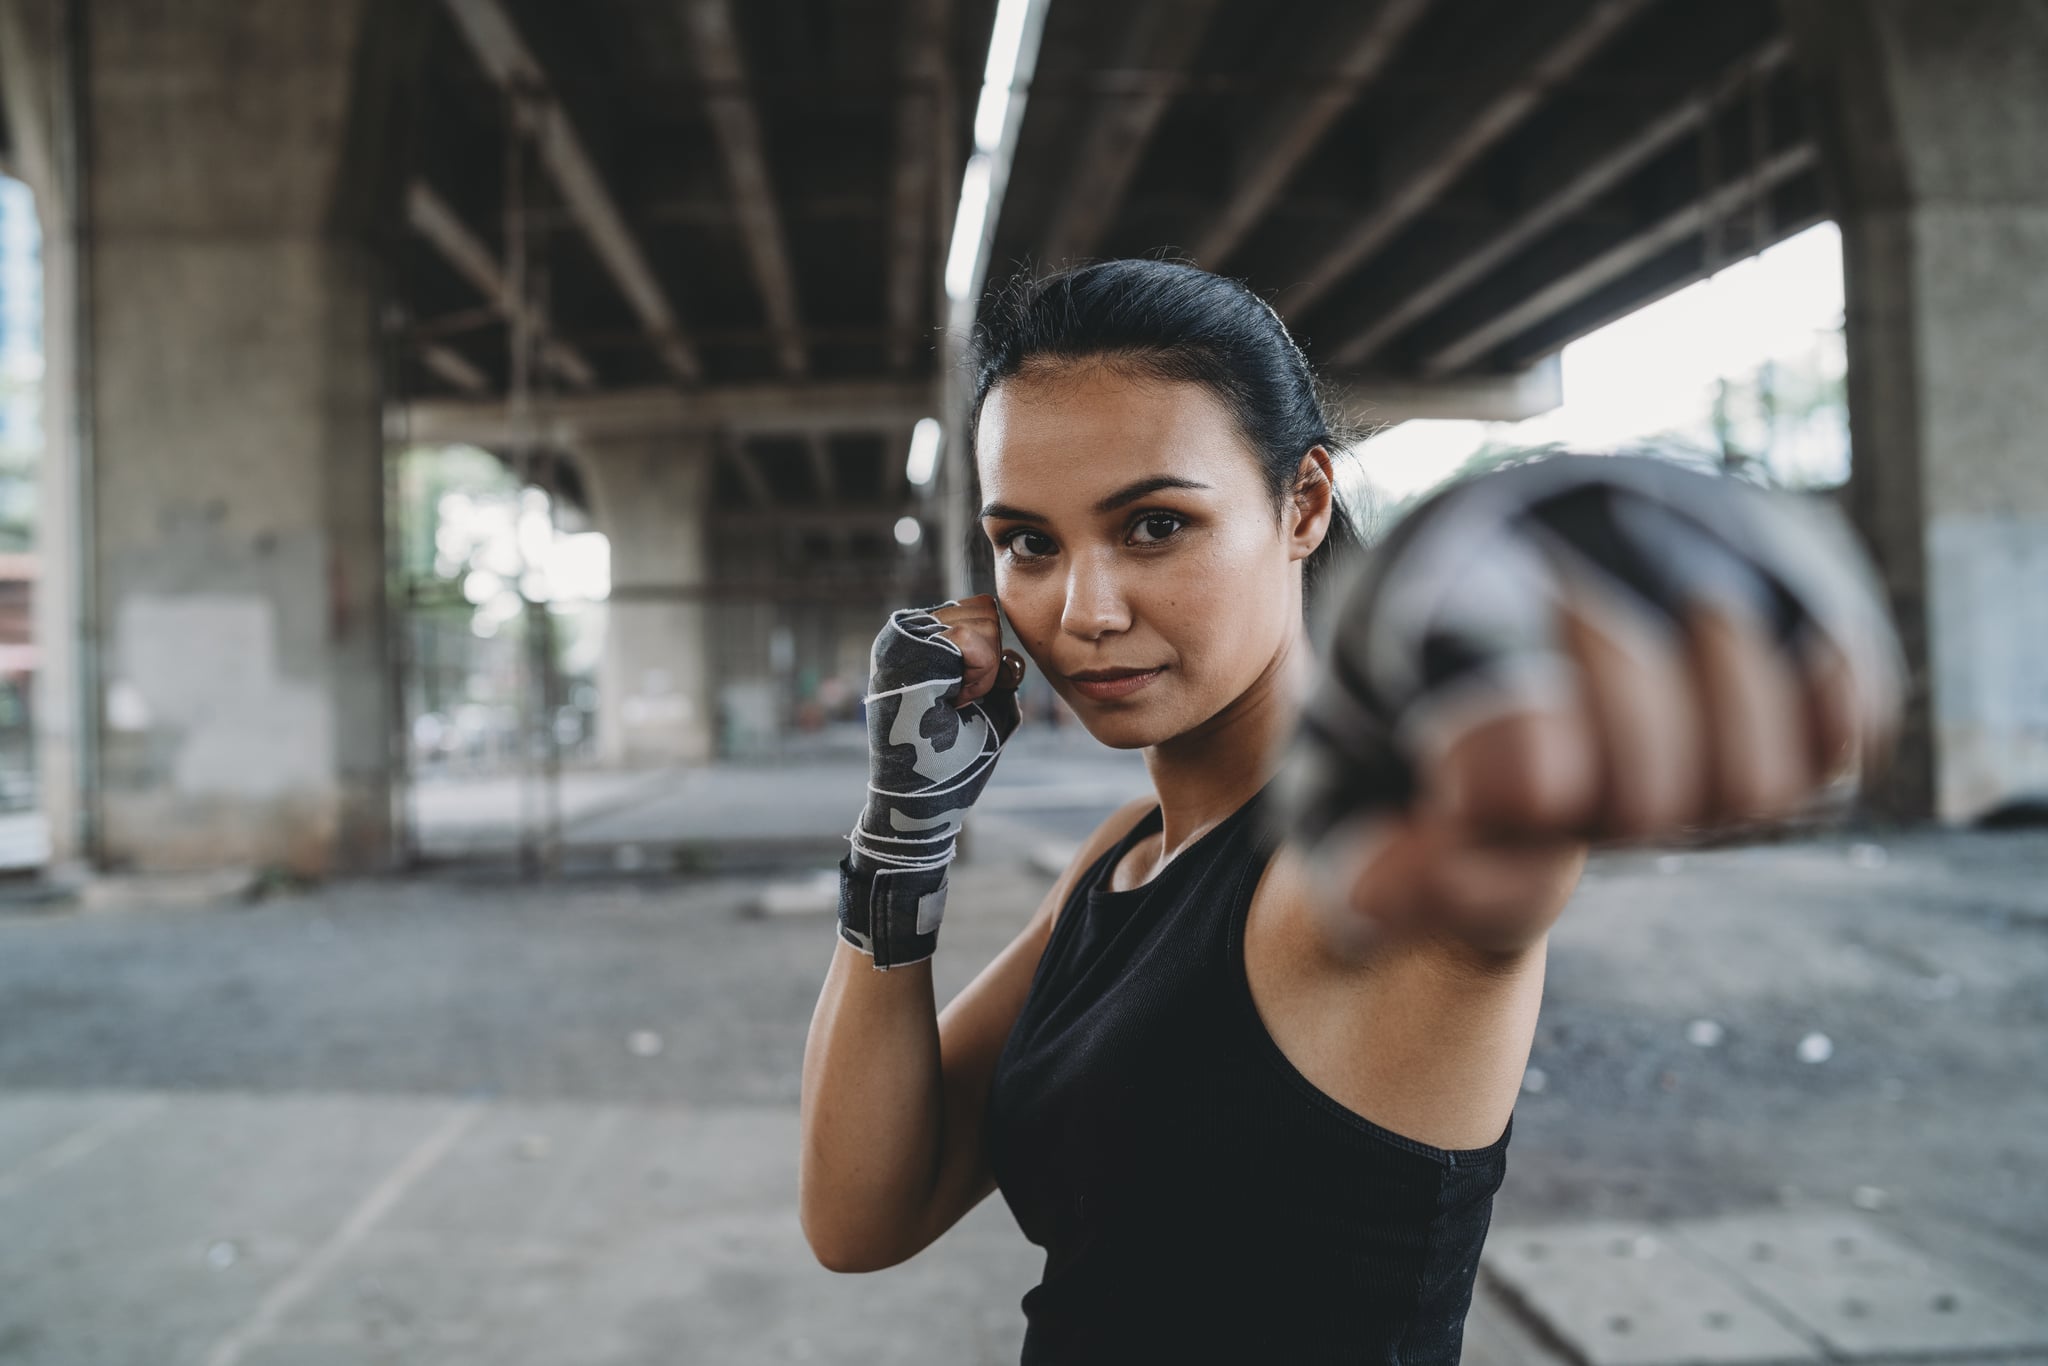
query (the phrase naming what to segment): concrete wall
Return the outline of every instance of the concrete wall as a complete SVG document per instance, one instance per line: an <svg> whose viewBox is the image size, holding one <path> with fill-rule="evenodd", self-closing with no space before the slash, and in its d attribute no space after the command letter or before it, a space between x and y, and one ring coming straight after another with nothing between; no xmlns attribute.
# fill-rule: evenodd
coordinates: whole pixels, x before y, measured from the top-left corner
<svg viewBox="0 0 2048 1366"><path fill-rule="evenodd" d="M69 82L47 2L9 0L0 35L43 35L43 49L17 44L6 66L38 72L79 129L76 185L38 186L53 255L73 252L82 296L55 270L48 290L53 381L71 388L50 410L52 431L76 412L78 439L52 442L50 480L80 497L51 507L46 552L86 551L85 594L52 605L70 616L44 632L51 687L72 689L79 723L93 730L83 762L55 726L44 739L60 848L115 867L170 868L259 863L308 872L377 867L388 859L390 758L384 612L378 219L385 145L410 81L399 24L377 0L338 0L317 6L244 4L231 0L94 0L83 8L75 79ZM66 804L87 807L92 823L72 827ZM83 324L73 338L60 325L72 308ZM13 125L30 142L51 130ZM73 827L97 845L77 851Z"/></svg>
<svg viewBox="0 0 2048 1366"><path fill-rule="evenodd" d="M715 452L711 433L702 431L661 437L625 438L580 446L575 453L590 490L595 526L609 537L613 595L608 607L604 656L599 678L599 752L606 764L632 766L704 761L713 754L715 715L708 647L709 611L703 597L678 595L676 589L700 592L710 576L706 529Z"/></svg>
<svg viewBox="0 0 2048 1366"><path fill-rule="evenodd" d="M1816 89L1846 258L1854 514L1879 556L1915 667L1917 688L1900 763L1881 795L1896 814L1966 821L2010 802L2048 797L2048 331L2048 5L2000 0L1790 0L1786 9Z"/></svg>

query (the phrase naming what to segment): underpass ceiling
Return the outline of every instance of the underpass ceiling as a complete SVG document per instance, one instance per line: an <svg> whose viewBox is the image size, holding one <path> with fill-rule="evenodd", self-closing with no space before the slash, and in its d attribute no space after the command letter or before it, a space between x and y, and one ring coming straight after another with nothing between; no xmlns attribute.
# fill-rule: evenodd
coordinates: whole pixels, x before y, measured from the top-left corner
<svg viewBox="0 0 2048 1366"><path fill-rule="evenodd" d="M1100 256L1171 254L1247 280L1276 304L1318 364L1341 382L1464 380L1523 369L1583 333L1818 220L1826 211L1798 74L1771 0L1052 0L989 274ZM939 280L995 3L985 0L442 0L435 23L415 176L502 268L506 256L507 91L537 81L581 148L582 180L546 157L526 167L528 235L558 343L539 381L567 393L921 380L934 376ZM507 382L505 309L451 253L445 230L408 236L399 275L412 338L404 379L412 394L502 393ZM788 459L790 489L854 479L861 457L817 449ZM513 78L488 36L494 21L531 65ZM593 194L616 209L609 242Z"/></svg>
<svg viewBox="0 0 2048 1366"><path fill-rule="evenodd" d="M553 335L588 359L600 390L929 375L938 302L937 263L969 141L965 126L985 55L994 0L600 0L568 7L545 0L453 0L438 7L415 159L420 180L432 187L500 264L506 261L508 87L479 53L469 16L481 13L509 25L545 83L545 102L572 127L684 343L701 364L694 378L665 363L651 327L594 243L586 207L560 176L529 163L523 196L533 267L544 275ZM447 253L415 233L402 259L406 313L425 340L457 349L503 390L507 353L503 320L476 312L487 300L448 263ZM424 393L454 391L414 359L407 376ZM968 114L949 119L945 102L965 88Z"/></svg>
<svg viewBox="0 0 2048 1366"><path fill-rule="evenodd" d="M1320 366L1342 373L1428 378L1519 368L1618 313L1697 277L1711 252L1719 262L1808 225L1822 212L1817 169L1810 160L1780 174L1770 158L1808 145L1803 104L1770 0L1404 0L1147 0L1119 7L1054 4L994 256L1002 265L1163 253L1244 278L1274 302ZM1577 274L1580 286L1485 345L1458 346L1553 282ZM1142 150L1097 148L1092 135L1165 92ZM1718 219L1648 252L1634 244L1710 194L1721 189ZM1174 15L1203 32L1177 67L1131 61L1176 28ZM1061 231L1083 204L1096 231Z"/></svg>

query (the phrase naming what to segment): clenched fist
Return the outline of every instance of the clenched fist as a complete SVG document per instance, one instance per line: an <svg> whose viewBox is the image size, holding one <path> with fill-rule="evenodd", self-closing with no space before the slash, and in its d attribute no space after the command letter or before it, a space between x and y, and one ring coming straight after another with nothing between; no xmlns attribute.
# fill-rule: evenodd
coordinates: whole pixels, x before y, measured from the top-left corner
<svg viewBox="0 0 2048 1366"><path fill-rule="evenodd" d="M946 876L966 813L987 782L1004 743L1021 720L1015 691L1024 674L1021 656L1002 650L996 602L985 595L926 609L903 609L891 614L872 646L866 704L870 746L868 796L841 865L839 936L884 969L932 957L944 906Z"/></svg>
<svg viewBox="0 0 2048 1366"><path fill-rule="evenodd" d="M1021 655L1001 645L1001 621L994 596L983 593L929 609L929 614L940 626L940 634L960 652L963 681L954 705L963 707L996 691L1014 693L1023 679L1025 664Z"/></svg>
<svg viewBox="0 0 2048 1366"><path fill-rule="evenodd" d="M1277 785L1287 833L1311 850L1382 815L1420 812L1503 841L1651 839L1702 826L1786 816L1856 760L1881 758L1895 730L1902 680L1900 653L1867 564L1836 515L1811 501L1643 458L1574 456L1546 459L1473 479L1433 496L1398 526L1339 597L1315 687Z"/></svg>

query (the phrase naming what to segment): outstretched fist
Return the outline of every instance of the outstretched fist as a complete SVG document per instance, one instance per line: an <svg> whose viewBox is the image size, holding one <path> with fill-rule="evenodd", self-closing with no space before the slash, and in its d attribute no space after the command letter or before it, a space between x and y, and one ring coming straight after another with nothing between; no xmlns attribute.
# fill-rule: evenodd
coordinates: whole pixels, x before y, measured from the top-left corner
<svg viewBox="0 0 2048 1366"><path fill-rule="evenodd" d="M1881 760L1895 732L1904 670L1873 574L1837 514L1814 501L1640 457L1563 456L1532 462L1459 483L1424 502L1389 535L1338 598L1318 677L1277 786L1288 832L1309 847L1375 815L1421 812L1506 841L1651 839L1702 827L1787 816L1855 763Z"/></svg>

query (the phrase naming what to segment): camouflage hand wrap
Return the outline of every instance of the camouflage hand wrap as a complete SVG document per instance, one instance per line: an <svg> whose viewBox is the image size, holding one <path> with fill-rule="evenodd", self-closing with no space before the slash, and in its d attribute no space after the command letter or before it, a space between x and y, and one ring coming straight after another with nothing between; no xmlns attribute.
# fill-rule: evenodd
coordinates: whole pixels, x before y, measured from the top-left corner
<svg viewBox="0 0 2048 1366"><path fill-rule="evenodd" d="M1821 637L1843 650L1859 677L1896 676L1898 649L1873 572L1837 514L1820 502L1642 457L1559 456L1531 462L1459 483L1427 499L1385 538L1335 600L1317 681L1276 784L1276 815L1286 833L1312 853L1340 822L1403 806L1415 795L1424 738L1496 709L1529 705L1577 688L1576 676L1559 638L1557 608L1566 588L1603 599L1655 632L1682 633L1689 609L1718 603L1747 611L1796 656Z"/></svg>
<svg viewBox="0 0 2048 1366"><path fill-rule="evenodd" d="M997 690L961 708L955 705L964 679L964 658L931 608L894 611L873 645L866 705L870 742L869 800L849 838L851 849L840 865L839 931L842 938L873 959L880 970L932 957L946 893L946 875L965 814L987 781L1002 747L1021 719L1014 692Z"/></svg>

